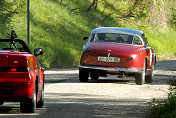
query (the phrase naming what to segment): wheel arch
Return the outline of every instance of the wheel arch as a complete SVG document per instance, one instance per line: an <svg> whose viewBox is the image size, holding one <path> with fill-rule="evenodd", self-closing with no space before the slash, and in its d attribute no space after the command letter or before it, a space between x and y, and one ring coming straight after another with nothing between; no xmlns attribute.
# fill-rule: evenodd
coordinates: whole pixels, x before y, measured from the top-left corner
<svg viewBox="0 0 176 118"><path fill-rule="evenodd" d="M146 67L145 70L146 68L145 72L147 70L148 66L148 60L146 56L144 60L145 62L145 66Z"/></svg>

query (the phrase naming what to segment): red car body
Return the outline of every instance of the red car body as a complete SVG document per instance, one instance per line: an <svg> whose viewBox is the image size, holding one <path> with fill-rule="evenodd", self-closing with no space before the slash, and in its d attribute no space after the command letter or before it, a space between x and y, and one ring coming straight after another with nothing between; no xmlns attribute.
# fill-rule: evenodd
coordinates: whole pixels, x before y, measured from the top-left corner
<svg viewBox="0 0 176 118"><path fill-rule="evenodd" d="M97 28L92 31L89 38L88 42L83 48L83 50L80 62L79 71L79 80L83 82L88 81L89 74L92 79L98 79L100 75L113 74L117 74L121 76L135 76L135 82L140 85L144 83L145 81L150 84L153 80L154 72L154 67L156 63L156 58L155 53L153 49L148 43L143 32L138 30L125 28L113 27L104 27L102 28ZM101 39L103 36L103 40Z"/></svg>
<svg viewBox="0 0 176 118"><path fill-rule="evenodd" d="M4 45L0 45L0 47L2 46L3 47L0 51L0 99L0 103L2 106L3 102L20 102L20 103L21 112L35 112L37 106L38 107L43 107L44 101L44 94L44 70L40 65L37 58L37 55L41 55L43 53L42 49L35 49L34 51L34 55L32 55L29 49L23 41L19 39L14 40L10 39L0 39L0 43L8 43L12 46L10 48L8 47L5 48L4 49ZM18 48L19 44L21 46ZM18 46L15 45L18 43Z"/></svg>

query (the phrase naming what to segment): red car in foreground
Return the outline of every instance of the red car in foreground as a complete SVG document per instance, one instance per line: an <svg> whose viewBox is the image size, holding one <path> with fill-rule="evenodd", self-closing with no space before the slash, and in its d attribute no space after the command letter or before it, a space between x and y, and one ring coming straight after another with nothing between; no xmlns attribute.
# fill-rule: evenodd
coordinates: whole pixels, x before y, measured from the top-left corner
<svg viewBox="0 0 176 118"><path fill-rule="evenodd" d="M36 111L36 107L40 107L39 108L43 107L44 101L44 69L42 69L37 59L37 56L43 54L43 50L40 48L34 50L34 55L32 55L29 49L26 45L25 42L19 39L15 39L14 32L12 32L11 37L11 39L0 39L0 105L3 105L4 102L20 102L20 111L23 112L27 112L32 113Z"/></svg>
<svg viewBox="0 0 176 118"><path fill-rule="evenodd" d="M143 32L138 30L126 28L114 27L100 27L102 28L97 28L92 31L89 38L84 36L84 40L88 40L88 42L83 48L83 50L80 62L79 71L79 81L84 82L88 81L88 77L90 76L92 80L98 80L99 76L107 76L107 74L117 74L122 77L127 76L133 76L135 77L135 81L137 85L141 85L145 82L150 84L153 80L154 74L154 69L156 62L156 58L154 50L150 46L148 43L146 38Z"/></svg>

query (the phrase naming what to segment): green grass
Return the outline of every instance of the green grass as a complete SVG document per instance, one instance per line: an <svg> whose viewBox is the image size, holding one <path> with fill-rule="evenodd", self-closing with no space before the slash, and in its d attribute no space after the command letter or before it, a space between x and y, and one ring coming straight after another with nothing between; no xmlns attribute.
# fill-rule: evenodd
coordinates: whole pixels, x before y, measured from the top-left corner
<svg viewBox="0 0 176 118"><path fill-rule="evenodd" d="M146 31L146 36L148 37L149 43L155 50L156 54L158 59L167 59L174 58L176 53L175 47L176 45L176 34L174 30L170 28L166 29L168 30L161 32L160 30L159 32L154 30L144 30L145 33Z"/></svg>
<svg viewBox="0 0 176 118"><path fill-rule="evenodd" d="M151 118L176 118L176 81L171 81L170 84L171 85L170 89L170 93L168 95L168 100L165 102L161 104L159 104L155 106L152 107L150 116L148 117Z"/></svg>
<svg viewBox="0 0 176 118"><path fill-rule="evenodd" d="M82 46L86 43L81 39L85 36L89 36L91 30L97 27L111 26L116 27L125 27L139 29L143 31L146 35L151 45L155 50L158 58L172 58L176 56L175 43L176 45L176 32L172 29L167 27L164 31L161 27L152 26L142 20L136 21L132 18L124 19L116 18L122 14L127 14L129 7L128 1L123 0L118 2L115 0L108 1L103 0L99 0L98 10L92 10L89 12L85 12L92 0L63 0L63 4L60 4L60 0L31 0L31 42L30 46L31 50L40 47L44 49L44 55L38 57L42 65L47 68L61 68L78 67L82 48ZM0 25L0 29L3 31L0 33L0 37L6 37L6 32L10 32L12 26L15 31L17 32L18 38L24 39L27 43L26 34L26 26L27 22L26 17L26 0L22 0L23 6L19 5L21 9L17 9L18 14L13 14L7 18L11 19L7 21L6 25ZM79 9L72 10L76 8ZM0 21L4 22L5 20ZM17 1L20 2L20 0Z"/></svg>

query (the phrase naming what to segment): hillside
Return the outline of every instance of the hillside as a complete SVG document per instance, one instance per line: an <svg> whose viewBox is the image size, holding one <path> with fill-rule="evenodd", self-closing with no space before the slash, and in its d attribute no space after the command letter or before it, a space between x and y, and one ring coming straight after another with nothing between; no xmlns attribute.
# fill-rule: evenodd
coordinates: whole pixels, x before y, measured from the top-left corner
<svg viewBox="0 0 176 118"><path fill-rule="evenodd" d="M176 30L175 32L176 14L175 16L176 11L174 8L175 4L174 0L147 0L149 1L141 0L97 0L97 4L97 7L91 3L96 0L31 0L31 43L30 48L32 49L40 47L44 49L44 55L39 57L40 60L43 66L47 68L61 68L76 67L79 63L80 56L82 47L85 43L81 38L85 36L89 36L91 30L97 27L111 26L118 27L122 27L133 28L141 30L145 33L148 39L151 46L155 49L158 59L173 58L176 56L176 52L175 48L176 42ZM1 21L0 28L0 38L8 37L6 35L7 31L8 33L12 29L16 31L19 38L23 39L27 42L26 35L26 0L1 0L0 3L0 23Z"/></svg>

